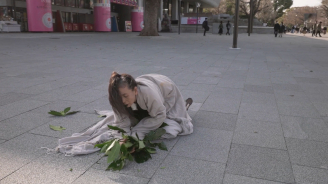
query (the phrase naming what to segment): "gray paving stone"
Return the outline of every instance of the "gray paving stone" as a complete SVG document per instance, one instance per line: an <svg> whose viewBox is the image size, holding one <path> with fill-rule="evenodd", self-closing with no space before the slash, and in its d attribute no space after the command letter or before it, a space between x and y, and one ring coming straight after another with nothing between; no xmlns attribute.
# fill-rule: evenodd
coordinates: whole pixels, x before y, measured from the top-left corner
<svg viewBox="0 0 328 184"><path fill-rule="evenodd" d="M116 184L127 183L144 184L148 184L149 180L150 179L141 178L120 174L113 172L107 171L103 171L90 168L89 170L88 170L81 176L76 180L72 183L75 184L88 184L92 183L103 184L109 184L107 183Z"/></svg>
<svg viewBox="0 0 328 184"><path fill-rule="evenodd" d="M47 154L31 162L12 174L1 181L1 183L7 184L12 183L33 183L37 184L50 183L71 183L75 180L81 175L97 161L101 156L97 154L92 154L84 156L65 157L63 154ZM72 171L69 170L72 169Z"/></svg>
<svg viewBox="0 0 328 184"><path fill-rule="evenodd" d="M304 92L289 91L285 91L275 90L275 96L277 101L280 102L295 102L300 103L311 104L311 101Z"/></svg>
<svg viewBox="0 0 328 184"><path fill-rule="evenodd" d="M272 86L274 90L289 91L303 91L300 87L299 85L295 84L279 84L273 83Z"/></svg>
<svg viewBox="0 0 328 184"><path fill-rule="evenodd" d="M260 179L247 177L243 176L229 174L225 174L223 182L223 184L281 184L283 183L266 180Z"/></svg>
<svg viewBox="0 0 328 184"><path fill-rule="evenodd" d="M234 88L244 88L245 81L241 80L226 79L222 79L218 82L217 86L219 87Z"/></svg>
<svg viewBox="0 0 328 184"><path fill-rule="evenodd" d="M294 85L298 84L296 80L295 81L294 77L288 76L274 76L270 78L272 79L271 80L272 84L296 84Z"/></svg>
<svg viewBox="0 0 328 184"><path fill-rule="evenodd" d="M267 86L253 85L246 84L245 86L244 84L244 91L249 92L265 93L273 94L273 90L271 86Z"/></svg>
<svg viewBox="0 0 328 184"><path fill-rule="evenodd" d="M202 103L207 99L210 94L210 92L199 91L189 90L183 89L185 90L181 90L181 92L182 96L186 99L188 98L192 98L194 102L198 103Z"/></svg>
<svg viewBox="0 0 328 184"><path fill-rule="evenodd" d="M149 183L152 184L163 184L170 183L174 184L183 183L214 183L221 184L223 179L225 164L205 161L192 159L179 156L168 156L161 165L162 169L158 169L153 177Z"/></svg>
<svg viewBox="0 0 328 184"><path fill-rule="evenodd" d="M200 76L196 78L193 82L194 83L209 84L215 85L219 82L220 78L211 76L211 77Z"/></svg>
<svg viewBox="0 0 328 184"><path fill-rule="evenodd" d="M80 92L87 90L95 86L95 84L88 82L78 82L71 85L69 85L47 92L31 97L33 99L41 100L45 101L49 101L49 102L53 101L57 101L57 100L66 98L68 96L73 95Z"/></svg>
<svg viewBox="0 0 328 184"><path fill-rule="evenodd" d="M287 151L268 148L264 148L246 145L232 144L231 149L229 154L229 158L225 174L231 174L252 177L260 179L268 180L286 183L294 183L294 178L291 165L289 159Z"/></svg>
<svg viewBox="0 0 328 184"><path fill-rule="evenodd" d="M275 104L259 104L245 103L241 103L238 115L238 118L242 119L257 120L275 122L280 122L280 119L279 114L277 108Z"/></svg>
<svg viewBox="0 0 328 184"><path fill-rule="evenodd" d="M44 116L36 113L31 112L27 112L5 120L1 122L0 123L0 139L10 140L11 139L15 137L31 130L37 127L53 120L53 118L45 114Z"/></svg>
<svg viewBox="0 0 328 184"><path fill-rule="evenodd" d="M300 103L292 104L289 102L277 102L278 110L280 115L296 116L305 117L320 118L320 114L319 113L314 107L312 104L305 104L307 105Z"/></svg>
<svg viewBox="0 0 328 184"><path fill-rule="evenodd" d="M83 112L90 113L94 114L95 112L95 110L112 110L112 108L109 102L108 97L103 97L99 99L87 104L83 106L78 109L79 110Z"/></svg>
<svg viewBox="0 0 328 184"><path fill-rule="evenodd" d="M273 94L263 93L248 92L244 92L242 97L242 101L240 102L245 103L262 104L269 104L271 105L276 104L275 97Z"/></svg>
<svg viewBox="0 0 328 184"><path fill-rule="evenodd" d="M6 105L11 103L25 99L31 96L31 95L26 94L18 93L11 92L11 93L2 94L0 100L0 106Z"/></svg>
<svg viewBox="0 0 328 184"><path fill-rule="evenodd" d="M1 165L0 170L0 177L1 183L4 183L2 179L18 169L44 154L45 154L45 150L39 149L42 147L47 147L53 145L56 139L52 138L43 136L28 134L24 134L20 136L1 144L0 147L0 156L1 154L0 161Z"/></svg>
<svg viewBox="0 0 328 184"><path fill-rule="evenodd" d="M323 84L323 83L320 79L316 78L312 78L300 77L295 77L295 80L299 83L304 83L319 84Z"/></svg>
<svg viewBox="0 0 328 184"><path fill-rule="evenodd" d="M0 138L0 144L2 144L3 143L7 141L5 140L1 140Z"/></svg>
<svg viewBox="0 0 328 184"><path fill-rule="evenodd" d="M328 125L321 119L307 118L301 117L285 116L281 116L281 120L282 126L284 132L284 136L290 138L304 139L328 142L328 134L327 136L328 129Z"/></svg>
<svg viewBox="0 0 328 184"><path fill-rule="evenodd" d="M199 128L195 128L193 134L186 136L180 137L179 141L175 146L170 153L170 155L182 156L190 158L223 163L226 163L228 156L233 132L227 131L205 128L197 127ZM189 145L194 145L192 147Z"/></svg>
<svg viewBox="0 0 328 184"><path fill-rule="evenodd" d="M234 131L235 129L236 124L237 120L237 115L233 114L229 114L213 112L203 111L198 111L196 115L193 117L193 121L192 122L195 127L199 127L215 129L230 131Z"/></svg>
<svg viewBox="0 0 328 184"><path fill-rule="evenodd" d="M315 107L322 117L323 116L328 116L328 104L325 102L312 102Z"/></svg>
<svg viewBox="0 0 328 184"><path fill-rule="evenodd" d="M5 105L0 107L0 122L3 120L10 118L25 112L47 104L49 102L45 102L34 100L25 99L9 104Z"/></svg>
<svg viewBox="0 0 328 184"><path fill-rule="evenodd" d="M68 116L62 117L55 117L57 118L52 121L48 122L47 123L32 130L30 132L34 134L43 135L60 138L70 136L74 133L77 133L82 131L89 127L90 127L99 121L103 119L96 114L92 114L84 113L81 112L76 114ZM57 126L61 126L65 128L67 129L62 131L55 131L49 128L49 125Z"/></svg>
<svg viewBox="0 0 328 184"><path fill-rule="evenodd" d="M322 142L313 141L300 139L286 138L286 141L287 147L290 157L291 162L294 164L312 167L328 169L328 143Z"/></svg>
<svg viewBox="0 0 328 184"><path fill-rule="evenodd" d="M271 81L270 79L262 78L252 78L248 77L246 79L246 83L244 83L250 85L265 86L272 86Z"/></svg>
<svg viewBox="0 0 328 184"><path fill-rule="evenodd" d="M326 169L321 169L308 167L296 165L292 165L293 170L295 178L295 181L299 184L304 184L313 183L320 184L324 184L328 183L328 170Z"/></svg>
<svg viewBox="0 0 328 184"><path fill-rule="evenodd" d="M169 152L177 142L179 140L179 136L178 138L164 140L164 142L168 149L168 151L164 151L157 149L157 153L156 154L152 154L152 159L151 159L144 163L139 164L135 162L127 162L125 166L121 171L117 171L117 173L132 176L144 178L152 178L152 177L156 171L157 170L159 169L160 165L167 156ZM104 157L97 162L97 163L92 166L92 168L105 171L108 166L107 159L107 157Z"/></svg>
<svg viewBox="0 0 328 184"><path fill-rule="evenodd" d="M222 98L234 100L241 100L241 98L243 93L242 89L227 88L217 87L211 92L211 96L214 96L218 98Z"/></svg>
<svg viewBox="0 0 328 184"><path fill-rule="evenodd" d="M277 123L261 121L252 120L238 119L237 121L236 128L234 132L233 141L232 140L233 143L250 145L263 147L281 149L286 150L286 147L284 138L280 123Z"/></svg>
<svg viewBox="0 0 328 184"><path fill-rule="evenodd" d="M185 86L184 90L188 90L201 91L208 92L213 91L216 85L205 84L197 83L192 83L187 86ZM183 89L178 88L181 90Z"/></svg>
<svg viewBox="0 0 328 184"><path fill-rule="evenodd" d="M225 113L238 114L238 110L240 105L240 100L230 99L229 99L222 97L218 97L214 95L210 95L204 103L200 110L208 111Z"/></svg>
<svg viewBox="0 0 328 184"><path fill-rule="evenodd" d="M61 99L66 100L80 102L89 103L94 101L98 99L107 96L108 98L108 92L104 91L97 90L91 89L69 96L67 96Z"/></svg>

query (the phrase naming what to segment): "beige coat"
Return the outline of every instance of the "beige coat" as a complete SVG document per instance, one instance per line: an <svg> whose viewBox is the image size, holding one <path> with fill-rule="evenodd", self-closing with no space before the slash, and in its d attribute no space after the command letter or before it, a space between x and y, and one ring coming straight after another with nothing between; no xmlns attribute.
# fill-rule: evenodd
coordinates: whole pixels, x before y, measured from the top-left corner
<svg viewBox="0 0 328 184"><path fill-rule="evenodd" d="M113 138L121 138L121 135L117 131L109 130L107 125L112 125L117 126L125 130L130 135L134 136L138 135L140 139L144 138L145 134L160 127L164 121L166 123L170 126L163 127L167 133L161 137L164 138L173 138L179 135L185 135L193 133L193 126L191 122L191 119L186 110L185 101L176 85L166 76L155 74L148 74L136 78L138 91L137 102L142 109L147 110L150 116L143 119L138 123L135 118L130 118L127 116L120 116L111 111L97 111L98 114L105 115L107 117L83 133L78 133L74 134L70 137L63 138L59 140L59 144L55 151L64 153L67 155L71 155L88 154L99 150L99 148L94 148L94 144L106 141Z"/></svg>

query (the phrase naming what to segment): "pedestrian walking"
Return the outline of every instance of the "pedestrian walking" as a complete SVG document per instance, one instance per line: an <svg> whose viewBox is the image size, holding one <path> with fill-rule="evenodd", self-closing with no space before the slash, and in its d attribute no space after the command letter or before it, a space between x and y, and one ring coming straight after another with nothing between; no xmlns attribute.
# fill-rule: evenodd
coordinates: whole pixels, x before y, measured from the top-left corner
<svg viewBox="0 0 328 184"><path fill-rule="evenodd" d="M274 26L274 32L276 38L277 36L277 35L280 29L280 26L278 22L276 22L276 24Z"/></svg>
<svg viewBox="0 0 328 184"><path fill-rule="evenodd" d="M317 21L316 21L312 28L313 29L312 32L312 38L315 34L316 37L317 25Z"/></svg>
<svg viewBox="0 0 328 184"><path fill-rule="evenodd" d="M222 35L223 31L223 25L221 20L220 22L218 34L221 35Z"/></svg>
<svg viewBox="0 0 328 184"><path fill-rule="evenodd" d="M209 31L209 28L207 19L206 17L202 24L202 26L204 30L204 35L202 36L206 36L206 31Z"/></svg>
<svg viewBox="0 0 328 184"><path fill-rule="evenodd" d="M321 33L322 27L322 22L320 22L317 27L316 38L318 33L320 37L322 37L320 33Z"/></svg>
<svg viewBox="0 0 328 184"><path fill-rule="evenodd" d="M227 31L226 35L230 35L229 29L230 31L231 25L229 21L228 21L226 25Z"/></svg>
<svg viewBox="0 0 328 184"><path fill-rule="evenodd" d="M284 34L285 26L283 24L283 22L282 22L279 29L279 37L282 37L283 32Z"/></svg>
<svg viewBox="0 0 328 184"><path fill-rule="evenodd" d="M323 34L325 35L327 31L327 27L324 27L323 30Z"/></svg>
<svg viewBox="0 0 328 184"><path fill-rule="evenodd" d="M303 29L303 31L304 37L307 32L307 29L306 24Z"/></svg>

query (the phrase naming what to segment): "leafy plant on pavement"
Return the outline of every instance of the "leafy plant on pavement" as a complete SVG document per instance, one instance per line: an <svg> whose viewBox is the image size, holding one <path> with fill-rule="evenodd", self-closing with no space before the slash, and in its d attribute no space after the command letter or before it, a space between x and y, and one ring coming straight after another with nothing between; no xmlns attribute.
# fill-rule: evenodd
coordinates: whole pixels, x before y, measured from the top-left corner
<svg viewBox="0 0 328 184"><path fill-rule="evenodd" d="M51 111L47 113L55 116L63 116L75 114L76 113L81 111L73 111L69 112L71 108L72 107L68 107L66 108L62 111L58 112L59 111L49 110Z"/></svg>
<svg viewBox="0 0 328 184"><path fill-rule="evenodd" d="M61 126L57 126L49 125L50 129L54 130L55 131L60 131L65 130L67 129Z"/></svg>
<svg viewBox="0 0 328 184"><path fill-rule="evenodd" d="M117 127L108 125L109 129L116 130L122 133L122 139L112 139L106 142L99 144L94 145L102 150L99 151L107 156L107 161L109 165L106 170L114 170L112 171L121 170L125 166L126 160L133 161L138 162L136 163L141 163L145 162L151 158L151 154L156 153L156 147L162 150L167 150L166 146L163 142L157 143L153 143L153 141L158 139L167 132L162 128L168 124L164 123L161 127L155 130L150 132L141 141L136 133L136 137L125 135L126 132L124 130Z"/></svg>

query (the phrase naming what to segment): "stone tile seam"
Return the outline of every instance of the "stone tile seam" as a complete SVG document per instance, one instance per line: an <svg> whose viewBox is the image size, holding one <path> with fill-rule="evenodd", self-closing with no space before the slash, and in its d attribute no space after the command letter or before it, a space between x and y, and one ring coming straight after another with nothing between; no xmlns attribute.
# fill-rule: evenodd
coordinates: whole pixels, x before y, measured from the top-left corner
<svg viewBox="0 0 328 184"><path fill-rule="evenodd" d="M283 130L283 127L281 118L281 114L279 113L279 109L278 111L280 122L279 121L280 125L280 126L284 140L286 148L286 149L288 156L289 163L291 168L290 168L293 174L293 181L295 184L296 180L294 173L295 173L292 166L291 158L290 153L289 153L286 139L285 134ZM274 92L275 103L277 108L278 108L278 104L276 95ZM270 78L270 80L272 84L272 80Z"/></svg>
<svg viewBox="0 0 328 184"><path fill-rule="evenodd" d="M242 175L226 172L228 173L224 174L223 180L224 182L224 178L226 174L229 174L239 176L243 176L244 177L257 179L267 181L278 182L284 184L290 184L292 183L287 183L279 181L272 180L261 178L259 178L251 176ZM293 182L292 184L294 184Z"/></svg>
<svg viewBox="0 0 328 184"><path fill-rule="evenodd" d="M180 137L178 137L178 139L171 148L166 155L165 158L163 158L158 167L155 171L150 178L150 180L148 182L148 184L149 184L150 181L151 180L160 168L162 164L165 160L170 154L172 150L178 142L180 139Z"/></svg>
<svg viewBox="0 0 328 184"><path fill-rule="evenodd" d="M27 111L21 113L8 118L1 120L0 119L0 124L2 121L9 120L7 119L13 118L20 115L25 113L28 112L29 112L36 109L49 104L50 102L44 105L40 106L39 106L33 109L31 109ZM43 102L45 101L37 100L33 100L35 101L39 101Z"/></svg>

